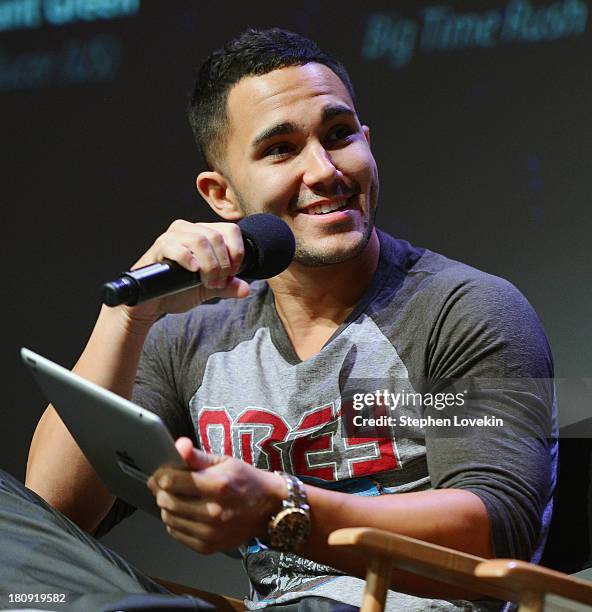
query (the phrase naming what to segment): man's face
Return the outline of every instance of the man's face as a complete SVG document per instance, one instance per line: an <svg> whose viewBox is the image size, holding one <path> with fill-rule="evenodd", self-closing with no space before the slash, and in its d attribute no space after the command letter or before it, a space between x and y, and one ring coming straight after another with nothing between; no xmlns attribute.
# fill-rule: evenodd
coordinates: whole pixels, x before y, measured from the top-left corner
<svg viewBox="0 0 592 612"><path fill-rule="evenodd" d="M345 86L334 72L322 64L310 63L303 66L287 67L264 75L244 78L233 87L228 95L227 110L230 126L224 162L225 174L237 202L246 215L268 211L285 220L295 235L297 247L295 260L305 265L314 266L336 263L352 258L364 249L372 233L378 194L378 178L376 164L370 150L368 128L360 125L352 100Z"/></svg>

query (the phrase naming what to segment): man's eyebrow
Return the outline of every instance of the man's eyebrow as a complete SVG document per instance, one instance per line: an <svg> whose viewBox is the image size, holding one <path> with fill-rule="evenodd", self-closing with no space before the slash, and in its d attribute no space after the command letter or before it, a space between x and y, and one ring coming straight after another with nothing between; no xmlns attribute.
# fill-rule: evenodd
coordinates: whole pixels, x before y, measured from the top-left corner
<svg viewBox="0 0 592 612"><path fill-rule="evenodd" d="M351 117L355 117L356 113L348 107L343 105L331 105L323 108L322 115L321 119L322 123L327 123L335 117L341 115L345 115Z"/></svg>
<svg viewBox="0 0 592 612"><path fill-rule="evenodd" d="M293 133L298 131L298 127L293 122L283 122L267 128L254 138L252 145L254 149L260 146L262 143L275 137ZM348 107L343 105L331 105L323 108L321 118L321 123L327 123L337 116L344 115L351 117L355 117L356 113Z"/></svg>
<svg viewBox="0 0 592 612"><path fill-rule="evenodd" d="M286 122L278 124L266 129L255 138L252 143L252 147L256 148L264 142L275 137L296 132L298 128L292 122Z"/></svg>

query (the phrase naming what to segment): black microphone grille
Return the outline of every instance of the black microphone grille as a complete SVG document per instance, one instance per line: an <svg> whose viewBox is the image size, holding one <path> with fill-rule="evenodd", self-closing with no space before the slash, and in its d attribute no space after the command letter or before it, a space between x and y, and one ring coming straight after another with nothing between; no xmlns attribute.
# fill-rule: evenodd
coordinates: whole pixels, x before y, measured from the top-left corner
<svg viewBox="0 0 592 612"><path fill-rule="evenodd" d="M243 235L254 244L256 252L256 261L246 269L241 272L241 276L253 280L271 278L283 272L289 265L294 257L295 249L295 238L290 228L283 220L269 213L258 213L244 218L238 224Z"/></svg>

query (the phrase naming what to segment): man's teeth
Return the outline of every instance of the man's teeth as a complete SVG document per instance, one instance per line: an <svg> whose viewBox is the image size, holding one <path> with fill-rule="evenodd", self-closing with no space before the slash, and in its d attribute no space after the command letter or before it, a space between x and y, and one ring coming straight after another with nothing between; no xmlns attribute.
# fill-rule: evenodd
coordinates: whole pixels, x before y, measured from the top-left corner
<svg viewBox="0 0 592 612"><path fill-rule="evenodd" d="M326 203L315 206L309 207L304 211L308 214L323 214L335 211L345 206L347 201L339 201L341 202L330 203L332 204Z"/></svg>

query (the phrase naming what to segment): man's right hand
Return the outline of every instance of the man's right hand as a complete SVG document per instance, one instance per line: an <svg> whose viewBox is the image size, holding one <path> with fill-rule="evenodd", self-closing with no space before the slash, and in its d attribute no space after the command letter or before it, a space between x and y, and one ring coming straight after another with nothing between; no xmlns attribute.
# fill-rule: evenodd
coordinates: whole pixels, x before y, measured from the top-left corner
<svg viewBox="0 0 592 612"><path fill-rule="evenodd" d="M173 260L186 269L194 272L199 271L202 282L199 286L182 292L154 299L135 306L123 306L131 320L140 320L144 322L158 319L162 314L184 312L213 297L232 298L243 298L249 296L249 285L235 276L239 272L244 256L244 246L241 231L237 224L225 222L207 223L193 223L183 220L176 220L171 224L166 232L159 236L151 247L131 268L136 269L166 259Z"/></svg>

